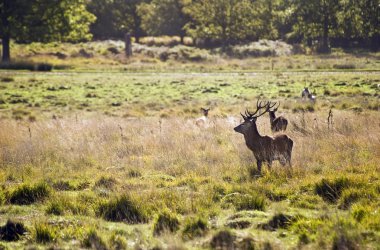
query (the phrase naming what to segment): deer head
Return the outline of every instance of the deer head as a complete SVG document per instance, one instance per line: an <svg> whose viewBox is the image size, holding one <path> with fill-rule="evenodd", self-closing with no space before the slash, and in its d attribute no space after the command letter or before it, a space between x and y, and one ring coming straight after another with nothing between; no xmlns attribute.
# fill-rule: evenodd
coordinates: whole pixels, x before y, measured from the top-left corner
<svg viewBox="0 0 380 250"><path fill-rule="evenodd" d="M204 116L207 117L208 115L208 111L209 113L210 108L203 108L202 106L201 110Z"/></svg>
<svg viewBox="0 0 380 250"><path fill-rule="evenodd" d="M246 109L245 114L241 114L244 120L244 122L240 124L240 125L234 128L235 131L242 134L246 134L251 128L252 130L252 126L256 126L256 124L257 118L263 115L269 111L274 105L272 106L270 102L263 102L258 100L256 104L256 108L255 112L251 113L248 109ZM265 110L259 113L263 108Z"/></svg>

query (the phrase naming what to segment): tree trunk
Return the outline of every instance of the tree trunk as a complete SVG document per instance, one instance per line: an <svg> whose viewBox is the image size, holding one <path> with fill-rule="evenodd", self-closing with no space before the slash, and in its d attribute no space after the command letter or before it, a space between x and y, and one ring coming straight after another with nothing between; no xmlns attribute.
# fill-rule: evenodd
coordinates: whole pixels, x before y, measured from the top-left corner
<svg viewBox="0 0 380 250"><path fill-rule="evenodd" d="M181 32L180 37L180 42L183 46L184 42L184 38L185 36L184 32Z"/></svg>
<svg viewBox="0 0 380 250"><path fill-rule="evenodd" d="M323 53L330 53L329 36L329 15L325 1L323 3L323 10L324 14L323 19L323 31L322 44L320 48L320 52Z"/></svg>
<svg viewBox="0 0 380 250"><path fill-rule="evenodd" d="M125 53L126 57L131 57L132 55L132 47L131 36L128 32L125 36Z"/></svg>
<svg viewBox="0 0 380 250"><path fill-rule="evenodd" d="M2 27L3 32L2 37L2 62L9 62L10 60L10 25L8 17L9 17L10 2L7 0L3 1L3 6L1 14L1 20L3 28Z"/></svg>
<svg viewBox="0 0 380 250"><path fill-rule="evenodd" d="M8 35L4 35L2 39L2 61L3 63L7 63L10 62L10 39Z"/></svg>

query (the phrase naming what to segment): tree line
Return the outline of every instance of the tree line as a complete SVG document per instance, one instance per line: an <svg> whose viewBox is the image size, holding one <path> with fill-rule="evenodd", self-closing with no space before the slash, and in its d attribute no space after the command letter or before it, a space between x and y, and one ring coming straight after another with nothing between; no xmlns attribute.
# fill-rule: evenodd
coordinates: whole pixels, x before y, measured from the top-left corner
<svg viewBox="0 0 380 250"><path fill-rule="evenodd" d="M331 46L352 47L362 47L378 50L380 43L380 0L1 0L0 5L0 32L3 49L3 61L10 60L9 45L10 38L19 43L60 41L71 42L77 42L95 39L121 39L128 33L135 37L137 43L142 36L157 36L164 35L181 37L181 42L186 35L195 39L198 45L209 46L225 46L263 39L281 39L290 43L302 43L314 47L320 52L329 52Z"/></svg>

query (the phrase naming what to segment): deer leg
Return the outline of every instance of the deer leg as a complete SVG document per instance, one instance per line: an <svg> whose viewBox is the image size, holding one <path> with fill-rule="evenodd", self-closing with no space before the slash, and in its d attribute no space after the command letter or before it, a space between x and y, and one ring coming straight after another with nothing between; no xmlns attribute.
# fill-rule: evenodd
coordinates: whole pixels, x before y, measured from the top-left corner
<svg viewBox="0 0 380 250"><path fill-rule="evenodd" d="M262 161L261 160L257 160L257 164L258 172L261 173Z"/></svg>
<svg viewBox="0 0 380 250"><path fill-rule="evenodd" d="M270 171L272 167L272 161L270 159L268 162L268 167Z"/></svg>

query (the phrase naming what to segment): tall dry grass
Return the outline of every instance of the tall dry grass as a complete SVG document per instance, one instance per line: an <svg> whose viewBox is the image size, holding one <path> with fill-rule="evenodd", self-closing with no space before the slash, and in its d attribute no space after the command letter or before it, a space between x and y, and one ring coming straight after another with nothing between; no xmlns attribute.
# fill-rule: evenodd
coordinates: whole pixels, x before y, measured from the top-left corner
<svg viewBox="0 0 380 250"><path fill-rule="evenodd" d="M208 126L196 127L194 120L178 118L163 119L153 118L127 119L103 117L82 119L67 119L49 120L27 123L6 120L0 121L0 166L15 175L22 174L26 171L54 178L65 177L70 174L91 177L94 171L98 173L116 172L122 174L131 169L136 169L146 174L159 173L175 176L185 174L192 174L220 178L229 172L236 173L240 172L255 162L252 153L245 147L243 137L233 131L233 125L223 118L210 118ZM358 114L341 111L334 111L332 130L327 127L327 113L285 114L292 124L286 133L294 140L293 161L294 171L306 173L318 171L329 173L348 168L360 170L363 165L375 165L380 159L380 117L378 113ZM262 135L271 135L268 117L264 116L259 119L258 126ZM274 169L280 169L279 165Z"/></svg>

